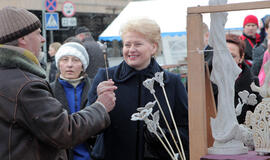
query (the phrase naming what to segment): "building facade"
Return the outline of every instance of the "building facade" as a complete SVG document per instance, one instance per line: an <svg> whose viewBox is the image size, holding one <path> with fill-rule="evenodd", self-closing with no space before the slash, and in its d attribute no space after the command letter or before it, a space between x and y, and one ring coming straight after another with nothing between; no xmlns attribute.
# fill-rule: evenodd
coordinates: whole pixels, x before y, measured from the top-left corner
<svg viewBox="0 0 270 160"><path fill-rule="evenodd" d="M75 29L79 26L85 26L89 28L95 40L97 40L99 35L113 20L122 10L126 6L130 0L68 0L70 2L74 5L75 13L72 17L76 18L76 26L62 26L61 20L65 16L62 11L64 4L67 0L55 0L57 3L54 12L57 12L59 16L59 30L43 30L43 32L46 31L46 47L42 49L47 53L48 45L53 42L58 42L62 43L65 39L71 36L74 36ZM41 22L44 14L41 14L47 12L46 7L46 0L3 0L0 4L1 9L6 6L13 6L26 9L38 16ZM49 0L50 2L53 0Z"/></svg>

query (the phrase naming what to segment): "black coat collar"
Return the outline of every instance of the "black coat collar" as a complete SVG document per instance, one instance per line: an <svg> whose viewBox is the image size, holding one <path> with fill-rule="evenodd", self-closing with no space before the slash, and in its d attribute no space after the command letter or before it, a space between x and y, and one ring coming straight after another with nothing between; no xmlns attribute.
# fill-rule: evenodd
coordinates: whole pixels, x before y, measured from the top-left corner
<svg viewBox="0 0 270 160"><path fill-rule="evenodd" d="M113 76L113 80L118 83L120 83L126 81L134 76L139 74L147 78L151 78L154 77L156 72L160 72L164 71L161 67L156 61L153 57L148 67L142 70L138 71L131 67L124 61L117 67L115 71ZM164 82L165 84L168 80L168 77L166 71L164 74Z"/></svg>

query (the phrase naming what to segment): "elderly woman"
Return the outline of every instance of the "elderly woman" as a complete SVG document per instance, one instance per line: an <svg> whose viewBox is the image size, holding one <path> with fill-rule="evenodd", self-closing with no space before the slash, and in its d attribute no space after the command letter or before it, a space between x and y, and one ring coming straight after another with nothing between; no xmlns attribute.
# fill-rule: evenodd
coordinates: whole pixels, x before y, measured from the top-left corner
<svg viewBox="0 0 270 160"><path fill-rule="evenodd" d="M182 84L180 75L174 74L163 70L156 61L154 57L161 51L161 44L160 28L156 22L149 19L142 18L128 21L121 29L121 36L123 43L123 53L124 61L119 65L108 69L109 79L113 80L118 88L115 93L116 95L116 105L114 110L110 113L111 123L110 127L105 130L102 135L99 136L94 147L93 156L98 159L113 160L132 160L155 159L170 159L162 145L154 135L149 134L143 121L131 121L130 119L132 114L135 113L137 108L145 106L149 102L155 100L152 94L141 84L148 78L152 78L156 72L164 71L164 79L165 87L168 97L182 141L187 155L188 151L188 119L187 94L183 84ZM107 79L105 69L100 69L94 79L93 84L89 93L89 103L93 103L95 101L95 97L101 93L95 91L99 83ZM162 90L159 84L155 83L154 88L156 92L156 95L159 100L171 128L174 128L170 117L169 112ZM162 128L167 128L162 117L159 122ZM159 109L156 105L153 112Z"/></svg>
<svg viewBox="0 0 270 160"><path fill-rule="evenodd" d="M81 44L74 42L68 42L61 46L57 52L55 56L56 66L60 73L59 77L51 84L51 86L56 98L64 105L66 110L71 114L80 110L86 106L87 102L87 94L89 89L91 85L90 80L86 74L85 75L85 70L89 63L89 58L86 50ZM90 160L90 153L89 146L86 142L76 146L71 150L70 149L68 154L70 160Z"/></svg>

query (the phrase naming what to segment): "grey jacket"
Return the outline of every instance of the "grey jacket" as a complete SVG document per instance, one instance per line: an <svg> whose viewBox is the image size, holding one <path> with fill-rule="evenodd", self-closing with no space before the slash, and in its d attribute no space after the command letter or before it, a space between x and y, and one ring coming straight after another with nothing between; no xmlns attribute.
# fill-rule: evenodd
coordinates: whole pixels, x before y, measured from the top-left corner
<svg viewBox="0 0 270 160"><path fill-rule="evenodd" d="M104 68L105 66L104 56L101 49L100 48L98 43L90 38L87 38L82 41L84 46L86 49L88 53L89 57L89 64L86 70L86 72L90 78L91 79L93 79L95 76L99 68Z"/></svg>
<svg viewBox="0 0 270 160"><path fill-rule="evenodd" d="M263 42L258 46L255 46L252 51L252 55L253 63L251 69L252 73L256 76L258 76L259 73L262 65L264 54L267 49L267 38L265 38Z"/></svg>

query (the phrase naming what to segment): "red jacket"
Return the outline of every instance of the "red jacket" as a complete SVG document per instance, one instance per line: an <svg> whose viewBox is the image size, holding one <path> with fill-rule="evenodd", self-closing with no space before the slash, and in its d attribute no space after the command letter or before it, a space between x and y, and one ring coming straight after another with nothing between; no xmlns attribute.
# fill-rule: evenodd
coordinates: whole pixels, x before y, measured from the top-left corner
<svg viewBox="0 0 270 160"><path fill-rule="evenodd" d="M245 57L246 63L250 66L252 66L252 59L253 61L252 54L252 49L256 46L254 45L259 44L260 40L260 35L256 33L256 38L253 38L248 36L243 33L240 37L240 39L244 41L245 43L245 48L244 53L245 51Z"/></svg>

